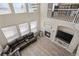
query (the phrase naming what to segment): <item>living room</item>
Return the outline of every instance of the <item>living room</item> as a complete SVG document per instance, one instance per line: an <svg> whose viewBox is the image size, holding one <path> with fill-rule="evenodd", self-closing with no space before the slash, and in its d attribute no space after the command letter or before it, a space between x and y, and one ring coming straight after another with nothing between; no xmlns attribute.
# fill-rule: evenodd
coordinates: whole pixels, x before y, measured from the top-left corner
<svg viewBox="0 0 79 59"><path fill-rule="evenodd" d="M79 5L79 4L73 3L0 3L0 10L1 8L0 13L0 55L3 56L75 56L79 55L79 32L78 15L79 9L78 11Z"/></svg>

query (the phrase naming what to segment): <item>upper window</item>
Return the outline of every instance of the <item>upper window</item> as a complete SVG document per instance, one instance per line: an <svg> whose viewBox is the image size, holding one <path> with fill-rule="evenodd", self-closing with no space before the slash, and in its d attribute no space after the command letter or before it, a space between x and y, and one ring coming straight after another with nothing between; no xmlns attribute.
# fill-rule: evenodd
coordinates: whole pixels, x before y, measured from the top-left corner
<svg viewBox="0 0 79 59"><path fill-rule="evenodd" d="M31 31L32 32L36 33L37 31L37 21L34 21L30 23Z"/></svg>
<svg viewBox="0 0 79 59"><path fill-rule="evenodd" d="M0 14L7 14L11 13L11 11L8 3L0 3Z"/></svg>
<svg viewBox="0 0 79 59"><path fill-rule="evenodd" d="M21 35L22 36L29 33L29 27L28 23L23 23L25 24L20 24L19 27Z"/></svg>
<svg viewBox="0 0 79 59"><path fill-rule="evenodd" d="M8 43L13 41L14 40L19 37L19 36L16 26L11 26L9 27L3 28L1 29L6 38L8 42Z"/></svg>
<svg viewBox="0 0 79 59"><path fill-rule="evenodd" d="M26 12L26 7L24 3L13 3L13 8L14 6L15 13L22 13Z"/></svg>
<svg viewBox="0 0 79 59"><path fill-rule="evenodd" d="M29 3L28 6L28 11L29 13L38 12L38 10L39 4L37 3Z"/></svg>

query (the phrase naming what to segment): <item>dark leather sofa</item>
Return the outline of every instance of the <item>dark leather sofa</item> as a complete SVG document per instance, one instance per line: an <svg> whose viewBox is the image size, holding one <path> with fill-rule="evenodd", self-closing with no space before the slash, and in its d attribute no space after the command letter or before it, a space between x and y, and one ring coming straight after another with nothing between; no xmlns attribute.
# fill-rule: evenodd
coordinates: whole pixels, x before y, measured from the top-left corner
<svg viewBox="0 0 79 59"><path fill-rule="evenodd" d="M31 32L27 34L18 38L14 41L12 43L8 43L7 45L8 46L6 51L4 51L6 47L6 46L5 46L3 51L1 55L3 56L7 55L8 56L14 56L18 55L16 56L21 55L20 52L21 51L28 46L37 40L37 36L36 35L35 37L33 32ZM16 53L19 52L19 54Z"/></svg>

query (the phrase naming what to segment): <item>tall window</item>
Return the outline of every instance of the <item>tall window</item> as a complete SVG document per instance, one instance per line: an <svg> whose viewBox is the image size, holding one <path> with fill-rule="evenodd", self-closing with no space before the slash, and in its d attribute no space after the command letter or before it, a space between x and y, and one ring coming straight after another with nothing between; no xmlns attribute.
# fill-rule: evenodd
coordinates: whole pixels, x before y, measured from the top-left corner
<svg viewBox="0 0 79 59"><path fill-rule="evenodd" d="M16 26L13 26L4 28L1 29L8 42L8 43L13 41L14 40L19 37L19 36Z"/></svg>
<svg viewBox="0 0 79 59"><path fill-rule="evenodd" d="M11 12L10 8L8 3L0 3L0 14L10 14Z"/></svg>
<svg viewBox="0 0 79 59"><path fill-rule="evenodd" d="M13 3L13 8L14 6L15 13L22 13L26 12L26 7L24 3Z"/></svg>
<svg viewBox="0 0 79 59"><path fill-rule="evenodd" d="M20 24L19 27L21 35L22 36L29 33L29 27L28 23L23 23L25 24Z"/></svg>
<svg viewBox="0 0 79 59"><path fill-rule="evenodd" d="M31 32L32 32L36 33L37 31L37 21L32 21L34 22L30 22Z"/></svg>

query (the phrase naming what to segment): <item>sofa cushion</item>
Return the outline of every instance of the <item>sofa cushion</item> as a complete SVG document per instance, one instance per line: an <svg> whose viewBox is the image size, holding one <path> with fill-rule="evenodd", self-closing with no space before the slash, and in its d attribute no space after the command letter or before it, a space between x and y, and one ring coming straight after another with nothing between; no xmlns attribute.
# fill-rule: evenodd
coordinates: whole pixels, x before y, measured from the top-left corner
<svg viewBox="0 0 79 59"><path fill-rule="evenodd" d="M27 34L27 39L32 39L34 37L34 33L32 32L31 32Z"/></svg>
<svg viewBox="0 0 79 59"><path fill-rule="evenodd" d="M17 38L15 42L10 45L11 48L14 49L15 49L15 47L24 42L24 39L22 37L18 37L20 38Z"/></svg>
<svg viewBox="0 0 79 59"><path fill-rule="evenodd" d="M27 34L22 36L24 40L25 39L27 38L27 37Z"/></svg>
<svg viewBox="0 0 79 59"><path fill-rule="evenodd" d="M16 40L17 39L13 40L13 41L8 43L9 46L11 46L15 44Z"/></svg>

